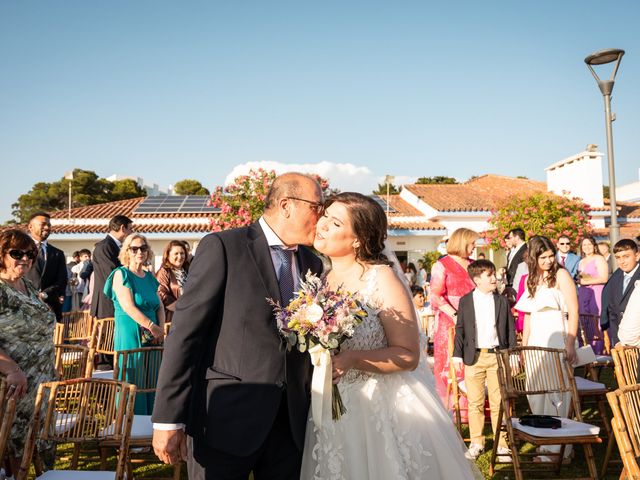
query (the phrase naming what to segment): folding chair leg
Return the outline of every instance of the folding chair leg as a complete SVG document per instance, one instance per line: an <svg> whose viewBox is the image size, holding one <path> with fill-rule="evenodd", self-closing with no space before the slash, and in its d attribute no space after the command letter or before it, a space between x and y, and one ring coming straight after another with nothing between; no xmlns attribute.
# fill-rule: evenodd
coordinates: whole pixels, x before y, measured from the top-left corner
<svg viewBox="0 0 640 480"><path fill-rule="evenodd" d="M108 456L107 449L103 447L102 447L98 450L100 450L100 467L103 471L107 470L107 458Z"/></svg>
<svg viewBox="0 0 640 480"><path fill-rule="evenodd" d="M564 453L566 449L566 445L562 443L559 454L556 461L556 475L559 475L563 464L564 454Z"/></svg>
<svg viewBox="0 0 640 480"><path fill-rule="evenodd" d="M615 438L613 434L608 437L608 439L606 452L602 467L601 473L601 477L605 477L608 466L613 450L615 443ZM622 473L625 473L624 467Z"/></svg>
<svg viewBox="0 0 640 480"><path fill-rule="evenodd" d="M74 445L71 463L71 468L76 471L78 464L80 452L80 446L81 445L78 444Z"/></svg>
<svg viewBox="0 0 640 480"><path fill-rule="evenodd" d="M587 464L591 478L595 480L599 479L595 461L593 453L592 444L585 444L584 446L585 460Z"/></svg>
<svg viewBox="0 0 640 480"><path fill-rule="evenodd" d="M490 466L489 468L490 474L493 478L494 474L495 463L497 456L497 449L502 429L503 408L501 404L500 406L498 415L497 426L497 431L495 432L494 439L490 461Z"/></svg>

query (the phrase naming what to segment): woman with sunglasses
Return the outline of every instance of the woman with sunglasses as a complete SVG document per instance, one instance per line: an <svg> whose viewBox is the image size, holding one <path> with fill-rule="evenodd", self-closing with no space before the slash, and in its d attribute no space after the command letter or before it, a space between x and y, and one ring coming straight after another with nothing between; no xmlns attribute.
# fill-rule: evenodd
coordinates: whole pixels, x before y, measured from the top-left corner
<svg viewBox="0 0 640 480"><path fill-rule="evenodd" d="M49 307L40 299L38 289L24 276L31 268L37 256L36 244L26 232L15 229L11 229L0 233L0 376L4 376L8 384L8 396L16 398L16 417L9 439L9 455L11 469L16 472L23 449L29 423L33 412L34 401L38 383L54 380L54 354L52 338L55 322L55 316Z"/></svg>
<svg viewBox="0 0 640 480"><path fill-rule="evenodd" d="M114 270L107 279L104 289L104 295L113 300L115 312L114 351L118 352L162 343L164 335L164 324L165 318L161 300L157 292L159 283L148 267L154 256L145 237L137 232L126 237L120 250L119 259L122 265ZM136 372L146 367L142 363L143 356L129 355L127 365L121 367L121 379L135 384ZM156 394L151 393L141 394L136 395L134 410L136 415L151 415Z"/></svg>

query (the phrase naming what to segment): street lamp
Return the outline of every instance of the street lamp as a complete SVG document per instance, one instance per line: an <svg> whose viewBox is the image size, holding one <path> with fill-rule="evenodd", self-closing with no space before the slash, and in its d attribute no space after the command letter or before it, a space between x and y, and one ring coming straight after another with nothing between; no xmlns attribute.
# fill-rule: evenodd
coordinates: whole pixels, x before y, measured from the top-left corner
<svg viewBox="0 0 640 480"><path fill-rule="evenodd" d="M64 177L65 179L69 180L68 187L68 216L69 222L71 219L72 197L72 181L74 177L73 176L73 170L67 172Z"/></svg>
<svg viewBox="0 0 640 480"><path fill-rule="evenodd" d="M386 175L384 180L386 184L387 193L386 194L386 213L387 217L389 216L390 204L389 206L390 200L390 185L392 185L396 178L392 175Z"/></svg>
<svg viewBox="0 0 640 480"><path fill-rule="evenodd" d="M617 219L617 212L615 178L613 146L612 133L612 122L614 118L611 112L611 94L613 89L615 77L622 57L626 51L619 49L605 49L596 52L586 57L585 62L593 75L604 98L605 110L605 119L607 143L608 170L609 180L609 191L611 218L610 225L610 240L612 247L619 240L620 234L620 228ZM615 65L613 71L609 80L601 80L593 68L594 65L601 65L610 63L615 61Z"/></svg>

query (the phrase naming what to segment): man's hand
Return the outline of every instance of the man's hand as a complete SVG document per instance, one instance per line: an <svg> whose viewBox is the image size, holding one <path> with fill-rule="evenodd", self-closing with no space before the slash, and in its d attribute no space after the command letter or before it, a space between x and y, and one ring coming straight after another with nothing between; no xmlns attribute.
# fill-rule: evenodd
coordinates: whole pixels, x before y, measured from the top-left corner
<svg viewBox="0 0 640 480"><path fill-rule="evenodd" d="M154 429L153 434L153 439L152 443L155 453L162 462L173 465L187 460L187 448L185 432L181 429L177 430L158 430Z"/></svg>

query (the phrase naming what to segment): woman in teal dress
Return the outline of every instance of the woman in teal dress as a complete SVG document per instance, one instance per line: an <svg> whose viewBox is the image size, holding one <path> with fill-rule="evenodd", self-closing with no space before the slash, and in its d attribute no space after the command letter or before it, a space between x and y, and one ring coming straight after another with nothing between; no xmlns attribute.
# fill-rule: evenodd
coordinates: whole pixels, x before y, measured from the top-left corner
<svg viewBox="0 0 640 480"><path fill-rule="evenodd" d="M153 261L154 256L145 237L141 234L133 233L126 238L120 251L119 260L123 266L114 270L105 283L104 294L113 300L115 309L114 319L115 323L114 340L114 348L116 352L144 347L162 343L164 335L164 311L158 292L158 282L150 271L146 270L148 263ZM126 366L120 367L123 374L119 379L135 383L135 371L146 368L142 355L130 355ZM134 413L138 415L151 415L155 398L153 393L136 393Z"/></svg>

